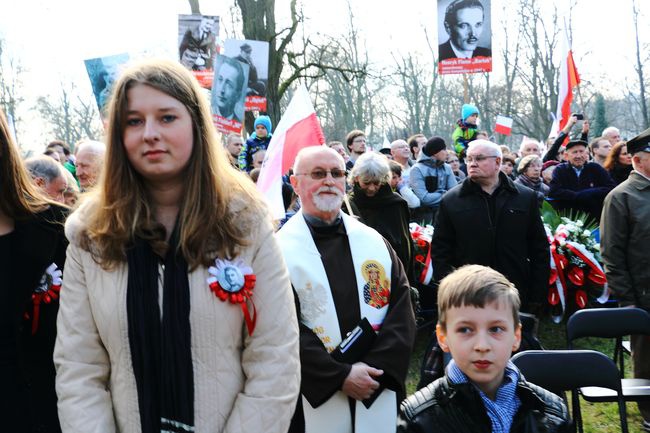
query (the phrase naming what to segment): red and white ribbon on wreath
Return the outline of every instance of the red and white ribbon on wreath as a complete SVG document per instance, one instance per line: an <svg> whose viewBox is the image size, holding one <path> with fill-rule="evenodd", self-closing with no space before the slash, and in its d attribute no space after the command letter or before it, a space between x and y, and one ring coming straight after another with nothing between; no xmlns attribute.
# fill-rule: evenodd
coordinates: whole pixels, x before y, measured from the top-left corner
<svg viewBox="0 0 650 433"><path fill-rule="evenodd" d="M604 271L602 267L591 252L586 249L583 245L569 240L566 244L567 248L570 250L586 264L591 268L591 272L587 273L587 278L596 284L604 286L601 295L596 299L599 303L603 304L608 301L610 293Z"/></svg>
<svg viewBox="0 0 650 433"><path fill-rule="evenodd" d="M62 272L55 263L52 263L46 270L40 281L38 287L32 292L32 303L33 307L32 312L32 336L36 333L38 329L40 314L40 307L41 303L49 304L54 300L58 299L62 283Z"/></svg>
<svg viewBox="0 0 650 433"><path fill-rule="evenodd" d="M208 271L211 276L206 279L210 289L221 301L233 304L239 304L243 313L249 336L253 333L256 322L256 309L252 298L256 280L256 276L253 272L252 268L239 259L234 261L230 261L222 259L215 259L215 266L209 267Z"/></svg>

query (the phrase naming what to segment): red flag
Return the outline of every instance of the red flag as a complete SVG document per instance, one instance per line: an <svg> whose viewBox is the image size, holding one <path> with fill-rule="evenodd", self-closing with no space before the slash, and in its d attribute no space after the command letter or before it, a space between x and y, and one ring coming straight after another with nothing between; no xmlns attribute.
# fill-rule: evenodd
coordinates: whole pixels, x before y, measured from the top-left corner
<svg viewBox="0 0 650 433"><path fill-rule="evenodd" d="M498 115L496 119L495 126L495 132L505 135L510 135L513 123L513 119L502 115Z"/></svg>
<svg viewBox="0 0 650 433"><path fill-rule="evenodd" d="M282 176L287 173L292 166L299 150L305 147L325 144L325 138L307 90L304 85L298 88L276 128L269 144L257 183L257 187L266 199L274 219L282 219L285 215L285 210L282 198Z"/></svg>
<svg viewBox="0 0 650 433"><path fill-rule="evenodd" d="M580 79L573 57L569 42L565 32L560 32L563 36L560 70L558 98L558 102L556 116L558 123L558 132L563 129L566 125L571 114L571 105L573 98L573 88L580 83Z"/></svg>

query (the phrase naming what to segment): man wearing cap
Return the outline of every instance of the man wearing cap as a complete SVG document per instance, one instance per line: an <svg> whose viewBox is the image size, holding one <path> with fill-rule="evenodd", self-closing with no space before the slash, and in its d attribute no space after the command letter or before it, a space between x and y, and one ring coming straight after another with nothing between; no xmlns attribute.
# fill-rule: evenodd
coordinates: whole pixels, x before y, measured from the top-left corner
<svg viewBox="0 0 650 433"><path fill-rule="evenodd" d="M433 137L427 141L423 148L416 164L412 167L409 178L410 187L421 202L421 207L413 210L411 220L418 223L432 224L441 201L444 194L457 184L456 178L452 171L451 166L445 162L447 157L446 142L440 137Z"/></svg>
<svg viewBox="0 0 650 433"><path fill-rule="evenodd" d="M650 262L648 258L648 245L650 245L650 128L627 142L627 148L632 157L633 170L628 178L611 191L605 198L600 226L601 238L601 253L609 287L618 300L621 307L638 307L650 312ZM650 379L650 336L631 335L631 343L634 373L635 378ZM650 402L640 402L639 408L644 420L643 430L650 433Z"/></svg>
<svg viewBox="0 0 650 433"><path fill-rule="evenodd" d="M516 184L500 171L502 152L498 145L487 140L480 139L470 143L467 152L468 177L460 184L453 188L443 196L437 214L431 248L434 278L438 282L455 269L466 264L478 264L491 267L505 275L519 289L522 311L537 313L548 291L549 266L549 246L542 222L535 192L524 186Z"/></svg>
<svg viewBox="0 0 650 433"><path fill-rule="evenodd" d="M570 209L576 211L587 212L594 220L599 221L602 209L603 200L615 185L608 172L602 167L596 163L588 162L588 143L581 140L574 140L567 144L565 154L566 162L559 164L553 173L550 188L549 197L554 208L560 211Z"/></svg>

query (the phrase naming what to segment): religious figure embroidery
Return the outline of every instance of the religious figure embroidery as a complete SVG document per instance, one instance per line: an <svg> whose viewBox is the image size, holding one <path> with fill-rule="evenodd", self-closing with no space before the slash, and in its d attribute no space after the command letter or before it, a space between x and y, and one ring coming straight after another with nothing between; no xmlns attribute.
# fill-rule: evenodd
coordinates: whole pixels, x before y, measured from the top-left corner
<svg viewBox="0 0 650 433"><path fill-rule="evenodd" d="M388 304L390 293L390 284L388 280L383 266L378 262L374 260L368 260L361 265L362 269L362 274L366 282L364 286L364 301L370 306L377 309L380 309Z"/></svg>
<svg viewBox="0 0 650 433"><path fill-rule="evenodd" d="M298 290L302 318L312 322L322 315L326 313L325 305L327 304L327 294L322 286L318 285L314 288L311 283L307 283L304 288Z"/></svg>

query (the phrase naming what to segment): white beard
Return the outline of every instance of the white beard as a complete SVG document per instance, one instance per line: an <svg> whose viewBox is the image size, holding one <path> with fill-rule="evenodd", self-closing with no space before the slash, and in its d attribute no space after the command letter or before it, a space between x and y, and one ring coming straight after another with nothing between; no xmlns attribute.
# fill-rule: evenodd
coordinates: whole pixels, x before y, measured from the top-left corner
<svg viewBox="0 0 650 433"><path fill-rule="evenodd" d="M322 187L312 194L312 199L315 206L319 211L326 212L332 212L336 210L340 209L343 201L343 196L340 190L334 187ZM335 193L337 196L321 196L321 192L328 192Z"/></svg>

